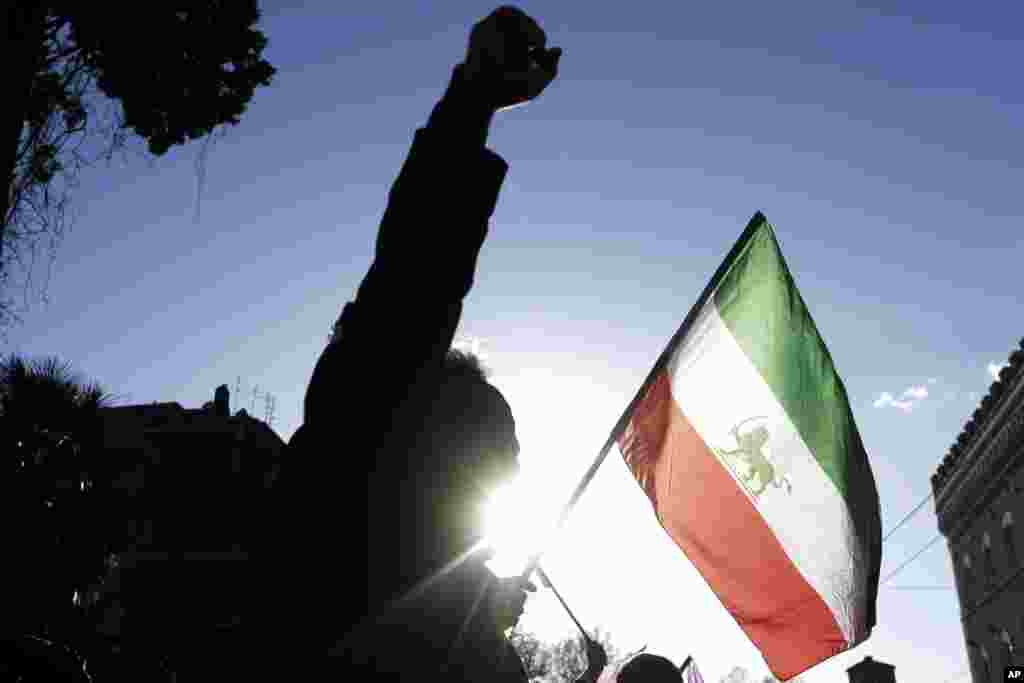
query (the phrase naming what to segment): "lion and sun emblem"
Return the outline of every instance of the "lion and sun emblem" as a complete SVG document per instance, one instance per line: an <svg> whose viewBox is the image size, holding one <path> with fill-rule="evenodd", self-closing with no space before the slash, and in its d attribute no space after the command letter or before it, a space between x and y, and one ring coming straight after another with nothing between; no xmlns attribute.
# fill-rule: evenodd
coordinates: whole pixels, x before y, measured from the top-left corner
<svg viewBox="0 0 1024 683"><path fill-rule="evenodd" d="M787 494L792 494L792 484L789 474L783 470L782 464L771 457L770 447L765 448L771 439L766 417L751 417L740 421L729 430L729 435L736 441L736 448L730 449L714 448L715 453L732 471L738 480L757 502L769 486L784 488Z"/></svg>

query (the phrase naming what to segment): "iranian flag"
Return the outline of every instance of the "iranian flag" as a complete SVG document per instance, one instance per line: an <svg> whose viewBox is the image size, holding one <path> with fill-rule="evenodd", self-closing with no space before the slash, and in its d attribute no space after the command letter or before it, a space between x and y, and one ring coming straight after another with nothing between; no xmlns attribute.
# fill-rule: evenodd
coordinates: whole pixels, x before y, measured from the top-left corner
<svg viewBox="0 0 1024 683"><path fill-rule="evenodd" d="M751 221L668 346L613 435L630 470L650 500L659 523L696 568L763 656L773 674L783 681L865 640L876 622L876 602L881 554L880 510L875 482L838 373L788 270L770 223L758 212Z"/></svg>

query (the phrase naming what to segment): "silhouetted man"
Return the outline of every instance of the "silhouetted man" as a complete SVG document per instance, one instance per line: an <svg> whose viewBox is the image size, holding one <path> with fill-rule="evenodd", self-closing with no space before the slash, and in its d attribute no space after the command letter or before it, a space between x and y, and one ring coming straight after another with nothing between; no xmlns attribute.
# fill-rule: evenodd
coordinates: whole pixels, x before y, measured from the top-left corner
<svg viewBox="0 0 1024 683"><path fill-rule="evenodd" d="M407 159L391 189L377 239L375 257L353 301L344 306L331 342L316 364L305 398L304 423L292 439L279 482L280 499L274 513L266 616L274 622L265 653L268 668L275 660L295 669L285 674L304 680L322 666L330 650L335 674L379 672L378 678L433 680L442 669L446 680L525 680L520 663L511 661L502 630L522 611L523 587L495 580L472 549L481 537L479 505L489 490L515 473L518 448L511 411L499 392L465 359L449 351L508 164L484 145L495 111L532 100L554 79L561 50L545 48L545 34L535 22L516 8L502 7L473 27L465 62L455 67L449 86L424 127L416 132Z"/></svg>
<svg viewBox="0 0 1024 683"><path fill-rule="evenodd" d="M682 675L678 668L667 658L649 653L641 653L629 660L619 671L616 679L616 683L681 683Z"/></svg>

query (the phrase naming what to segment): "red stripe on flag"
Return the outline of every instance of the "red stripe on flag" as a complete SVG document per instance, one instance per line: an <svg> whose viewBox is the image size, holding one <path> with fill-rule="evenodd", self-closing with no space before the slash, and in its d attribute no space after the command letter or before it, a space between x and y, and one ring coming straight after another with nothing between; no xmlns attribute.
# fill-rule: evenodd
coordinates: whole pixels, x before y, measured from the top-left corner
<svg viewBox="0 0 1024 683"><path fill-rule="evenodd" d="M624 459L652 503L660 524L700 573L743 630L761 652L774 676L784 680L847 648L847 643L828 606L798 571L756 508L693 428L673 398L668 373L662 372L651 384L644 398L639 402L619 442Z"/></svg>

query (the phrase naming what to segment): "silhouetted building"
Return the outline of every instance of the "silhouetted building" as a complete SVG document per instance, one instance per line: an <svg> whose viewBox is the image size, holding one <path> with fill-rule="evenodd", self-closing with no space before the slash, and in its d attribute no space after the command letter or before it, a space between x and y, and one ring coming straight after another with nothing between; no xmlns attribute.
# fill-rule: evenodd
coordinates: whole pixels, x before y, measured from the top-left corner
<svg viewBox="0 0 1024 683"><path fill-rule="evenodd" d="M92 473L110 540L107 577L81 600L114 652L132 652L151 662L162 657L168 670L195 672L212 648L224 654L249 609L258 608L258 595L268 587L251 585L247 578L256 574L247 570L248 554L260 532L259 516L275 479L285 444L270 427L241 410L231 417L227 386L216 389L214 401L199 409L183 409L177 402L103 408L103 472Z"/></svg>
<svg viewBox="0 0 1024 683"><path fill-rule="evenodd" d="M875 660L870 656L865 656L864 659L848 669L849 683L895 683L895 666Z"/></svg>
<svg viewBox="0 0 1024 683"><path fill-rule="evenodd" d="M1021 650L1024 645L1024 577L1019 555L1023 542L1019 523L1024 513L1024 412L1024 344L1022 340L953 445L932 479L939 529L946 537L954 569L963 627L974 682L1002 681L1005 665L1024 663Z"/></svg>

